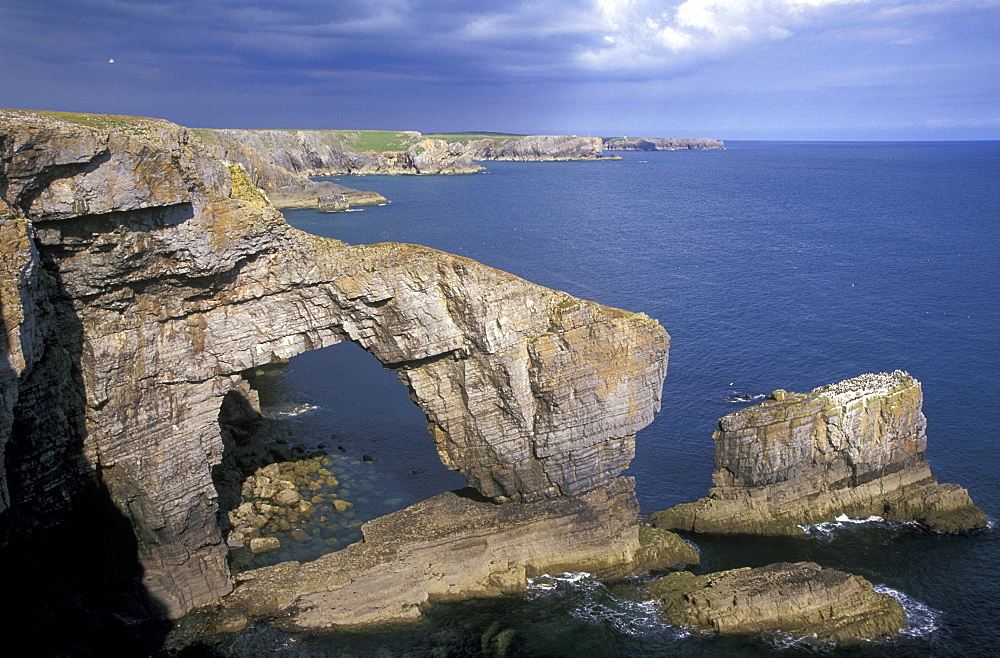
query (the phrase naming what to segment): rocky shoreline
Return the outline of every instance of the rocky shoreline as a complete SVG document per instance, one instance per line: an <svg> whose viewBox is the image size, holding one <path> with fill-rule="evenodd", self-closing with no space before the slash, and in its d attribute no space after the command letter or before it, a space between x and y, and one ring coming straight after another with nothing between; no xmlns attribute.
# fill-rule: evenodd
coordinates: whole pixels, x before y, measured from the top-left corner
<svg viewBox="0 0 1000 658"><path fill-rule="evenodd" d="M655 514L644 527L631 478L619 476L634 456L636 434L658 412L671 338L655 319L552 291L459 256L412 245L388 243L355 247L292 230L260 189L265 159L243 161L190 130L161 120L1 110L0 115L0 312L4 368L0 369L0 542L9 555L30 554L31 542L86 518L93 534L114 538L115 558L92 566L97 581L113 581L126 605L107 614L109 624L173 621L176 647L205 634L237 631L261 617L290 629L309 630L417 619L432 602L524 592L529 577L562 571L585 571L607 581L695 566L698 552L669 529L709 533L791 534L843 514L914 520L946 533L983 527L988 521L961 487L937 483L929 471L920 383L905 372L869 374L799 394L776 390L769 400L720 419L712 490L707 498ZM356 525L349 500L332 491L340 482L326 455L291 455L248 444L244 428L260 419L248 372L343 340L354 342L392 370L426 417L430 437L444 465L465 475L469 489L444 493L360 525L361 540L321 557L233 573L230 558L278 549L280 532L299 542L313 540L312 523ZM899 607L857 576L799 562L697 576L683 571L647 586L671 622L731 633L785 632L836 641L890 637L902 626ZM291 162L273 181L302 181ZM521 144L536 156L555 147L538 140Z"/></svg>
<svg viewBox="0 0 1000 658"><path fill-rule="evenodd" d="M314 181L311 177L350 175L449 175L485 172L480 162L499 161L541 162L614 160L621 157L605 155L606 150L632 150L722 149L725 145L719 140L664 138L608 138L546 135L521 135L497 137L427 138L414 130L396 134L399 149L365 150L359 144L360 134L347 131L197 129L196 134L216 151L221 159L239 163L245 168L254 184L263 190L277 207L317 207L321 210L336 211L360 206L385 204L389 201L377 193L355 190L326 181Z"/></svg>

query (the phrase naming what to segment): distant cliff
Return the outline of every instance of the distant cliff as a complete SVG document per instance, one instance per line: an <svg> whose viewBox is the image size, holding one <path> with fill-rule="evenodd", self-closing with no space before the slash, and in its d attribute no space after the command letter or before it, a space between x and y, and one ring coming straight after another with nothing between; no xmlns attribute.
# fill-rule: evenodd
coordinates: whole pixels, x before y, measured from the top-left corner
<svg viewBox="0 0 1000 658"><path fill-rule="evenodd" d="M470 133L424 136L417 132L308 130L263 130L197 129L196 134L217 150L221 158L242 164L255 184L266 192L271 200L280 207L301 206L315 207L320 196L343 195L349 206L383 204L387 200L374 193L357 191L325 181L310 181L309 176L387 174L391 175L466 174L486 171L477 161L541 161L596 160L603 157L601 139L594 137L485 134Z"/></svg>
<svg viewBox="0 0 1000 658"><path fill-rule="evenodd" d="M939 531L954 532L985 526L989 520L972 502L967 491L956 484L939 484L932 474L925 455L927 444L920 383L905 372L869 374L818 388L804 395L777 390L769 401L737 411L721 419L715 435L715 469L709 497L653 514L656 527L714 533L801 534L803 525L835 520L842 513L852 517L878 516L890 520L914 520Z"/></svg>
<svg viewBox="0 0 1000 658"><path fill-rule="evenodd" d="M639 151L725 149L724 141L708 138L653 138L631 137L605 137L603 141L603 149L611 151Z"/></svg>
<svg viewBox="0 0 1000 658"><path fill-rule="evenodd" d="M579 160L596 160L604 157L600 138L593 137L529 135L510 140L486 139L476 139L460 142L465 154L474 160L483 161L556 161Z"/></svg>

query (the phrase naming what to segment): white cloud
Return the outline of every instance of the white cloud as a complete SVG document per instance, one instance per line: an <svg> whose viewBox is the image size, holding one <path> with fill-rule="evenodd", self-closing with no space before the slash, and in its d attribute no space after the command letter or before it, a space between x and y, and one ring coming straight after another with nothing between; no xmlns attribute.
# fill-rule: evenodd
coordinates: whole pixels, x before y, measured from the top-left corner
<svg viewBox="0 0 1000 658"><path fill-rule="evenodd" d="M868 4L870 0L689 0L667 4L653 0L597 0L596 9L601 13L607 28L607 46L591 48L580 54L580 63L589 68L611 70L655 66L670 68L703 58L731 52L751 44L786 39L793 36L798 29L815 29L827 16L850 5Z"/></svg>

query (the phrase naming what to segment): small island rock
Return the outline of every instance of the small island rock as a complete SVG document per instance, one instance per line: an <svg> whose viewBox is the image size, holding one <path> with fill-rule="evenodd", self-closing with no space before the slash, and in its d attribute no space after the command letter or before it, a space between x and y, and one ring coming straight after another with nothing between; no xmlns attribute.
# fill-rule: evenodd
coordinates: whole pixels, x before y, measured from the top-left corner
<svg viewBox="0 0 1000 658"><path fill-rule="evenodd" d="M757 568L743 568L697 576L689 572L675 572L646 586L648 591L662 603L664 618L671 623L723 634L754 634L767 631L781 632L796 637L814 637L817 642L847 642L895 637L905 625L905 612L899 602L890 595L876 592L870 582L859 576L827 568L808 562L775 564Z"/></svg>

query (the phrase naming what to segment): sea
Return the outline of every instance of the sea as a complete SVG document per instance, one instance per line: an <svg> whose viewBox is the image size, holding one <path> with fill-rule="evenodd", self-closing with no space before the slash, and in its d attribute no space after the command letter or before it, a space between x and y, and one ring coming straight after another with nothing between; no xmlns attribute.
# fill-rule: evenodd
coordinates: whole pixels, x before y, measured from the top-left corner
<svg viewBox="0 0 1000 658"><path fill-rule="evenodd" d="M869 372L906 370L923 383L930 466L940 481L962 484L992 520L1000 514L1000 142L728 142L725 150L621 153L621 160L545 163L487 162L488 173L462 176L336 177L327 180L384 194L391 204L336 214L295 208L284 212L288 222L301 230L353 244L393 241L420 244L469 257L547 287L656 318L672 336L661 412L637 437L637 454L629 469L644 515L704 496L710 486L717 419L780 388L800 392ZM844 517L791 539L684 535L702 554L698 573L804 559L860 575L899 599L908 612L908 626L901 638L841 648L777 634L724 638L665 623L634 581L608 586L580 572L535 580L524 595L433 605L418 624L304 634L283 632L263 622L200 646L218 656L778 656L821 653L867 656L994 656L1000 646L1000 535L995 527L958 535L935 534L917 525ZM353 502L349 517L319 542L264 555L250 567L287 559L305 559L360 539L359 523L466 483L437 460L423 417L394 375L357 346L342 343L260 371L255 379L268 417L264 437L325 454L342 498Z"/></svg>

